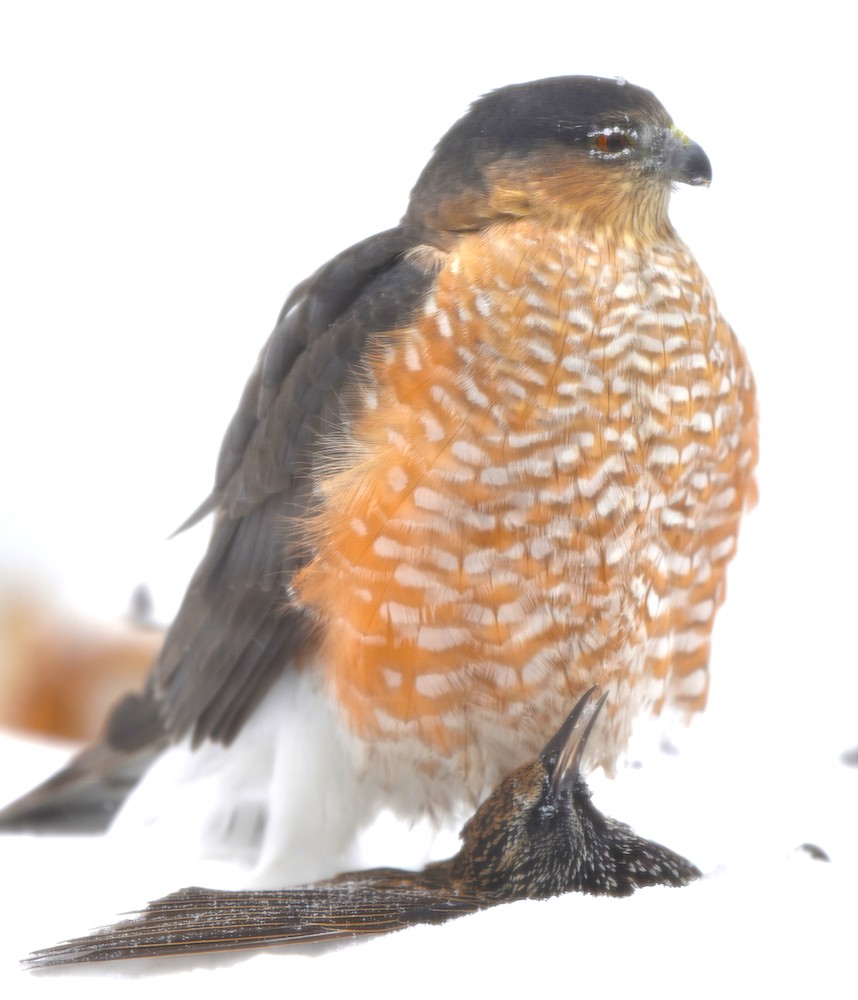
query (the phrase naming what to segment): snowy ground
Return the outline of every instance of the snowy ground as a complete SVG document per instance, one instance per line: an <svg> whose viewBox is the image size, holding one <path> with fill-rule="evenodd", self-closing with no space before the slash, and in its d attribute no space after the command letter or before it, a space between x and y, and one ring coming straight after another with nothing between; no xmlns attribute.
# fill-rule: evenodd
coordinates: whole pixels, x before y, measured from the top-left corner
<svg viewBox="0 0 858 1000"><path fill-rule="evenodd" d="M138 581L152 584L160 617L168 618L205 541L205 530L163 542L208 490L217 447L247 374L289 288L340 249L395 222L432 144L477 94L506 83L562 73L618 73L653 90L714 162L712 188L677 191L671 215L702 264L757 373L762 417L761 503L745 526L715 634L711 706L684 737L680 756L641 751L644 766L593 784L597 805L695 860L708 877L683 891L647 890L624 902L575 897L503 907L438 928L422 928L315 956L284 954L33 976L16 968L27 951L82 932L175 887L161 866L114 853L104 840L0 839L0 996L31 997L85 989L89 997L251 988L325 995L340 987L371 995L459 995L512 996L593 989L606 996L855 996L854 945L858 825L858 769L843 766L839 754L858 744L858 671L856 661L855 320L854 55L844 7L826 2L769 15L765 6L690 8L688 4L437 4L419 10L367 2L338 15L326 6L296 14L279 4L149 3L145 8L83 0L79 3L7 3L0 14L0 85L4 94L2 162L0 424L6 477L0 496L0 577L24 571L49 580L62 600L93 617L118 616ZM0 800L9 798L55 767L64 752L7 735L0 744ZM832 860L826 864L795 850L804 841L819 845Z"/></svg>
<svg viewBox="0 0 858 1000"><path fill-rule="evenodd" d="M626 770L615 782L594 781L596 804L692 857L707 873L701 882L681 890L648 889L624 901L570 895L548 901L511 904L437 927L418 927L381 939L340 946L320 954L273 952L242 956L137 962L114 966L32 974L15 969L15 961L30 951L103 924L180 884L153 860L126 857L101 838L57 839L5 838L3 844L5 931L0 976L6 996L39 997L74 988L94 997L183 990L270 988L272 983L288 984L292 996L307 988L322 996L347 984L359 983L359 995L400 996L404 976L416 996L463 995L468 986L490 995L513 996L551 986L599 990L603 995L720 996L731 990L742 996L854 997L854 904L858 883L855 861L857 770L845 767L824 748L806 746L802 737L776 750L762 768L749 764L743 712L732 717L728 706L721 706L694 728L679 756L654 752L644 767ZM7 736L0 745L3 760L15 762L0 786L3 797L62 759L62 751ZM825 863L796 848L807 840L826 850L832 861Z"/></svg>

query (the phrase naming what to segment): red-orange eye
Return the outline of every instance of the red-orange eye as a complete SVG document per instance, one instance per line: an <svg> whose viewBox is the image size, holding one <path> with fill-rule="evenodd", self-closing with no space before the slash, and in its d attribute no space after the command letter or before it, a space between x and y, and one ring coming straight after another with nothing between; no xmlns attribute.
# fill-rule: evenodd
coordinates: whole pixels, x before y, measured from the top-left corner
<svg viewBox="0 0 858 1000"><path fill-rule="evenodd" d="M615 155L623 152L633 144L633 140L629 133L615 129L605 129L591 136L594 150L602 154Z"/></svg>

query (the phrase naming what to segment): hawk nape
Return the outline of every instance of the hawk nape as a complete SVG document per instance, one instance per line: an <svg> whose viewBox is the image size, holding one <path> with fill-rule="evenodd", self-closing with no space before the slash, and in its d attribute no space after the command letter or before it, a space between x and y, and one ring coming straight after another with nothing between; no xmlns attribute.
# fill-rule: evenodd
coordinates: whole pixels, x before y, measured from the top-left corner
<svg viewBox="0 0 858 1000"><path fill-rule="evenodd" d="M125 699L109 719L105 740L2 815L6 825L108 818L156 757L181 758L187 770L225 775L207 815L181 817L207 831L257 830L255 884L280 885L332 875L356 831L386 805L403 815L443 816L474 805L505 776L535 754L582 693L597 683L611 693L604 721L589 744L585 767L615 767L636 716L669 705L689 713L705 704L710 635L743 511L753 497L757 439L754 384L746 359L694 258L668 221L668 200L674 184L708 184L711 168L703 150L680 132L652 93L620 80L567 76L502 88L480 99L445 135L419 178L400 224L341 253L292 292L253 372L222 446L213 492L187 524L214 512L213 536L143 692ZM160 811L157 764L124 809Z"/></svg>

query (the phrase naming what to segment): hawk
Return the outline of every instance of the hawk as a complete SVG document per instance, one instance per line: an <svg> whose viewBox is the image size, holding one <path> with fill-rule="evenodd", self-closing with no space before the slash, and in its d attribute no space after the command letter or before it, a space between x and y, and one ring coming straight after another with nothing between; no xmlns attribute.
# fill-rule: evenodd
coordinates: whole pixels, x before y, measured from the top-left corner
<svg viewBox="0 0 858 1000"><path fill-rule="evenodd" d="M110 717L104 741L5 813L6 824L59 814L105 817L157 757L128 809L177 753L190 768L221 775L210 829L236 831L243 813L262 834L257 863L281 882L331 874L319 857L343 850L356 829L384 805L406 815L444 815L477 803L500 779L535 755L586 690L597 684L610 693L603 717L588 743L587 767L615 768L637 716L671 705L690 713L705 704L710 636L743 511L753 499L757 435L754 383L746 358L697 263L670 223L667 206L674 183L709 184L712 169L703 149L679 132L654 94L621 80L570 76L508 86L481 97L442 139L417 182L401 223L344 251L293 290L259 359L223 441L212 494L183 527L215 513L213 535L143 692L123 700Z"/></svg>

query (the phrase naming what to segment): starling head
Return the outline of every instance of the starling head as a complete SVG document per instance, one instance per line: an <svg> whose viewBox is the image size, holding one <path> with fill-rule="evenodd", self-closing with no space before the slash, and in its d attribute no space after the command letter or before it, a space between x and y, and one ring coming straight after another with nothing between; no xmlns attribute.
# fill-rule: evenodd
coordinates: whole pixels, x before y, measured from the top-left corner
<svg viewBox="0 0 858 1000"><path fill-rule="evenodd" d="M695 866L669 849L639 837L627 826L603 815L593 806L587 785L580 773L580 762L590 733L607 696L596 699L598 688L592 688L581 698L566 721L536 759L516 770L501 782L463 829L463 848L451 862L458 879L497 899L541 898L574 890L616 896L628 895L637 888L655 884L684 885L701 875Z"/></svg>

